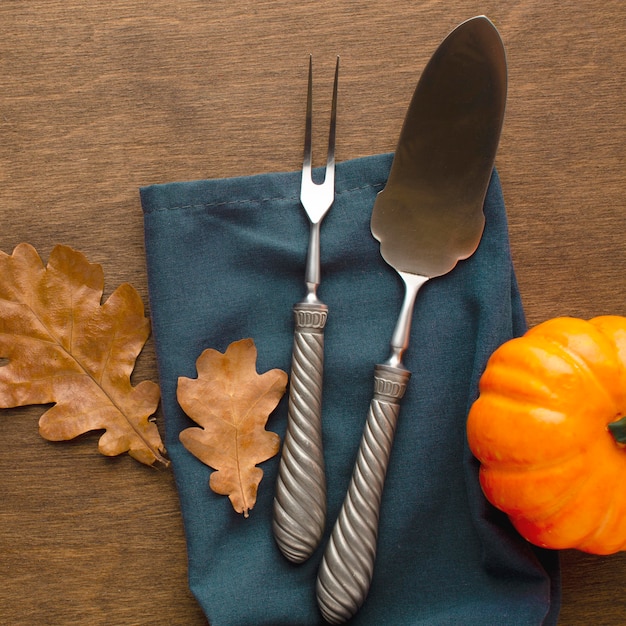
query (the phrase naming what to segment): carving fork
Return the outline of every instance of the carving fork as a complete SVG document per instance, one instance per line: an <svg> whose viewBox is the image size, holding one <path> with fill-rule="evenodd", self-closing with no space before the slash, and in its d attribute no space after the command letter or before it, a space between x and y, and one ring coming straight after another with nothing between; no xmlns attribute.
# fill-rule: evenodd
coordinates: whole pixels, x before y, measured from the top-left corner
<svg viewBox="0 0 626 626"><path fill-rule="evenodd" d="M337 92L339 56L336 63L332 102L326 169L323 184L315 183L312 178L312 57L309 58L309 70L304 152L300 199L310 222L310 229L305 278L307 291L305 299L293 306L295 325L288 409L288 419L275 493L273 528L275 538L282 553L292 562L299 563L309 558L318 545L324 532L326 515L326 482L322 442L321 411L324 350L324 328L329 308L317 298L317 289L321 280L320 257L320 224L334 201L335 143Z"/></svg>

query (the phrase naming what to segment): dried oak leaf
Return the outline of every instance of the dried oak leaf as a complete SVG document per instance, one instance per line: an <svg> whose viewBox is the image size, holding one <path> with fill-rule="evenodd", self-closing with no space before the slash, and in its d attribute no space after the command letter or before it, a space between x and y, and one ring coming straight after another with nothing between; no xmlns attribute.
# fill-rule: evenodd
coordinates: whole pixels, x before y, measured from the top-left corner
<svg viewBox="0 0 626 626"><path fill-rule="evenodd" d="M203 428L191 427L182 431L179 437L186 449L215 471L210 475L209 484L213 492L228 496L234 509L246 517L255 504L258 488L264 472L256 465L274 456L279 451L280 439L278 435L265 429L266 422L285 392L288 375L280 369L274 369L259 375L256 370L257 351L253 339L244 339L230 344L224 354L212 349L205 350L196 361L198 379L178 378L177 398L186 414Z"/></svg>
<svg viewBox="0 0 626 626"><path fill-rule="evenodd" d="M167 464L161 439L156 424L149 419L158 406L160 392L157 383L145 380L133 388L130 378L135 362L149 335L149 322L144 316L143 303L134 288L124 283L101 305L104 281L101 265L89 263L82 254L66 246L56 246L51 253L46 268L34 247L21 243L10 256L0 251L0 356L9 361L0 367L0 408L53 403L39 419L39 432L45 439L53 441L68 440L92 430L105 430L98 442L101 454L112 456L128 451L137 461L150 465L157 461Z"/></svg>

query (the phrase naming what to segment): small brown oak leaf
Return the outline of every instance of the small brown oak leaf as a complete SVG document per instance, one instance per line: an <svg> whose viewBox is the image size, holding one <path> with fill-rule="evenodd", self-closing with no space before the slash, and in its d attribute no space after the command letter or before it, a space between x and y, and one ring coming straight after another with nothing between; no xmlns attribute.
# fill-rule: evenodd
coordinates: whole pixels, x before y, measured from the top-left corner
<svg viewBox="0 0 626 626"><path fill-rule="evenodd" d="M265 429L268 418L285 392L288 378L286 373L276 368L259 375L256 370L257 351L253 339L243 339L230 344L224 354L212 349L205 350L196 361L198 379L178 378L177 396L179 404L188 416L202 427L189 427L178 435L185 448L204 463L214 469L209 478L209 485L214 492L228 496L234 509L246 517L254 506L263 472L257 465L275 455L279 451L280 439L278 435Z"/></svg>
<svg viewBox="0 0 626 626"><path fill-rule="evenodd" d="M43 438L53 441L68 440L92 430L105 430L98 442L101 454L112 456L126 452L144 464L169 463L156 424L149 419L159 405L160 393L158 385L151 381L144 381L133 387L130 378L137 358L150 334L149 321L145 318L143 304L136 290L128 284L121 284L102 305L104 281L101 265L89 263L83 254L61 244L53 248L46 267L35 249L28 244L19 244L11 256L0 251L0 356L8 362L0 367L0 408L45 404L53 404L39 419L39 431Z"/></svg>

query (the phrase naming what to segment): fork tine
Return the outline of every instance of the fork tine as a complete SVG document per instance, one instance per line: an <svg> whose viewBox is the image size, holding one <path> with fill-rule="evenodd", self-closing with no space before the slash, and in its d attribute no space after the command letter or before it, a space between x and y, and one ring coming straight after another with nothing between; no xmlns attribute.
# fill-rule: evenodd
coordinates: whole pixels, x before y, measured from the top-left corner
<svg viewBox="0 0 626 626"><path fill-rule="evenodd" d="M303 173L306 172L310 178L310 174L312 159L312 55L310 55L309 60L308 88L307 97L305 135L303 165Z"/></svg>
<svg viewBox="0 0 626 626"><path fill-rule="evenodd" d="M334 80L332 100L328 147L326 170L326 177L324 183L329 177L329 173L332 178L334 176L335 158L336 117L337 113L337 97L338 79L339 63L340 57L337 56Z"/></svg>

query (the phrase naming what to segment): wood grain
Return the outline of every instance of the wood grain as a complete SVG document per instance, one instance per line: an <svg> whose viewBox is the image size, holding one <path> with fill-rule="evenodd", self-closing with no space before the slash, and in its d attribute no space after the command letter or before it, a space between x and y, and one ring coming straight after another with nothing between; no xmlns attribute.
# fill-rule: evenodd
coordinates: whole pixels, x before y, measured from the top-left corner
<svg viewBox="0 0 626 626"><path fill-rule="evenodd" d="M434 0L374 2L258 0L254 2L202 2L198 0L111 0L101 3L78 0L5 0L0 6L0 249L8 253L22 240L33 244L45 259L56 242L71 245L104 266L108 293L125 280L136 286L148 306L139 186L152 183L299 169L301 162L306 63L311 52L315 61L316 154L323 160L327 110L336 54L342 55L337 153L338 161L393 150L406 108L420 72L439 41L461 20L484 12L498 25L507 49L510 81L507 114L498 160L509 216L512 251L530 325L561 314L585 317L606 313L626 315L624 292L626 267L625 148L626 3L607 0L600 5L584 2ZM45 443L37 434L38 407L1 412L2 452L0 456L0 624L182 624L207 624L187 588L183 530L171 472L147 469L128 458L104 459L95 450L95 435L64 444ZM596 557L569 552L563 554L563 626L624 624L626 556ZM135 380L157 377L152 343L141 356Z"/></svg>

